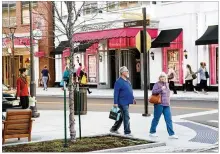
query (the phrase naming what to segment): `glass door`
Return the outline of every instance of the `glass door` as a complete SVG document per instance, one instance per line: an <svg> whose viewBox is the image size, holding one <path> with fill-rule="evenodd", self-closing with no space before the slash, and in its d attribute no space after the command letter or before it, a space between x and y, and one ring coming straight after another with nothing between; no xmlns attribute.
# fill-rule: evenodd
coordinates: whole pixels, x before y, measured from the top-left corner
<svg viewBox="0 0 220 154"><path fill-rule="evenodd" d="M179 66L180 68L179 61L179 50L177 49L173 50L168 50L167 53L168 54L167 57L168 66L172 65L174 68L174 70L176 74L176 81L178 84L180 80L179 79L179 73L180 69Z"/></svg>

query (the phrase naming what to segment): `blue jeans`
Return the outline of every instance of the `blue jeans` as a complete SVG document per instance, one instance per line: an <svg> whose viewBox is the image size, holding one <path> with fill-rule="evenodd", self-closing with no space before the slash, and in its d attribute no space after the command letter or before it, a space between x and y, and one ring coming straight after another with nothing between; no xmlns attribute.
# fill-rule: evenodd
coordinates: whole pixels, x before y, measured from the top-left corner
<svg viewBox="0 0 220 154"><path fill-rule="evenodd" d="M47 76L43 76L42 79L44 87L44 89L47 89L47 85L48 77Z"/></svg>
<svg viewBox="0 0 220 154"><path fill-rule="evenodd" d="M151 134L156 133L156 128L158 124L162 113L163 113L166 124L167 129L169 136L173 135L175 134L173 130L172 120L172 116L171 113L170 108L169 106L155 105L154 106L154 118L153 118L151 126L150 131Z"/></svg>
<svg viewBox="0 0 220 154"><path fill-rule="evenodd" d="M124 126L124 134L129 134L131 133L130 126L130 122L129 109L129 105L121 106L120 104L118 107L120 108L121 114L121 115L118 121L117 120L113 126L112 125L111 131L117 131L120 127L122 123L123 120Z"/></svg>

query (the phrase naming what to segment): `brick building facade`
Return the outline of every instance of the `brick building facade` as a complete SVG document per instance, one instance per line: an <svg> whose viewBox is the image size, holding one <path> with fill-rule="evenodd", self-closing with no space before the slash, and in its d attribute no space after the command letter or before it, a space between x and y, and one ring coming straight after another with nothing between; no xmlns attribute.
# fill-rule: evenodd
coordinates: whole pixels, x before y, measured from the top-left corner
<svg viewBox="0 0 220 154"><path fill-rule="evenodd" d="M16 79L20 73L18 71L20 67L24 67L28 68L29 73L28 74L28 78L30 81L30 68L29 70L30 62L30 54L29 50L30 44L30 26L29 9L29 5L28 1L12 1L10 2L3 2L2 8L3 20L2 18L3 26L3 46L2 61L3 79L3 83L7 85L12 85L12 75L11 77L12 71L11 67L12 61L12 46L12 40L10 36L10 32L9 27L16 27L16 30L14 34L14 40L15 70ZM49 82L49 86L53 86L54 84L55 69L54 64L54 57L51 53L54 49L54 37L53 33L54 29L53 22L53 15L52 2L36 1L32 3L32 23L33 30L37 29L41 30L43 35L42 39L38 40L34 40L33 48L35 57L34 59L35 67L34 65L35 73L36 85L39 86L39 81L41 77L41 71L45 65L47 65L50 73L51 79Z"/></svg>

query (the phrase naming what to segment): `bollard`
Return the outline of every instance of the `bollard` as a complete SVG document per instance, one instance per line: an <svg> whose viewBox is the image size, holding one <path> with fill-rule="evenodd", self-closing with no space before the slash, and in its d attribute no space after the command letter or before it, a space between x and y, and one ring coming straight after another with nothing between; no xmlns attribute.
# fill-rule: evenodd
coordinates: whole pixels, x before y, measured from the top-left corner
<svg viewBox="0 0 220 154"><path fill-rule="evenodd" d="M77 84L77 103L78 109L79 123L79 131L80 141L81 139L81 116L80 112L81 108L81 99L80 101L81 97L79 97L80 95L79 84Z"/></svg>
<svg viewBox="0 0 220 154"><path fill-rule="evenodd" d="M64 90L64 140L65 138L64 146L65 148L68 147L67 142L67 136L66 123L66 83L64 80L64 86L63 84Z"/></svg>

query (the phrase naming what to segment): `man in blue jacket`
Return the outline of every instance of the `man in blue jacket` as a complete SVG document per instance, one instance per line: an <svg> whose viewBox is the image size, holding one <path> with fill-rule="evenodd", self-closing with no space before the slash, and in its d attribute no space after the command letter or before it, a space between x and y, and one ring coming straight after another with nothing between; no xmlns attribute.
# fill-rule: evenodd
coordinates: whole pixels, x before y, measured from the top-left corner
<svg viewBox="0 0 220 154"><path fill-rule="evenodd" d="M110 132L114 133L118 133L118 129L119 129L123 120L124 126L124 134L130 136L131 134L130 125L129 118L130 120L129 113L129 104L136 104L136 102L133 95L133 90L130 81L128 80L129 76L129 72L126 66L122 66L119 71L121 75L121 77L115 82L114 89L114 107L119 107L122 113L120 119L117 121L115 123L110 130Z"/></svg>

